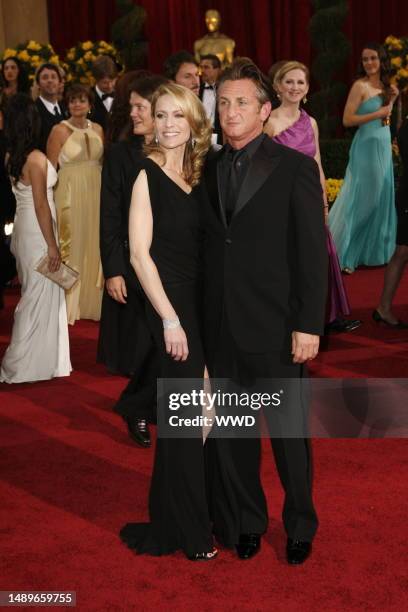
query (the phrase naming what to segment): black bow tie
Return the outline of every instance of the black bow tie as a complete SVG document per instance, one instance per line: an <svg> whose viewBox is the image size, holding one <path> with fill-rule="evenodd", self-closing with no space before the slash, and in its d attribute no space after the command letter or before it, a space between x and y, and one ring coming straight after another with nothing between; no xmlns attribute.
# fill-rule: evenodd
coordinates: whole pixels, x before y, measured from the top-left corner
<svg viewBox="0 0 408 612"><path fill-rule="evenodd" d="M112 93L103 93L101 97L102 101L103 101L109 98L113 98L114 96L114 94Z"/></svg>
<svg viewBox="0 0 408 612"><path fill-rule="evenodd" d="M210 85L206 84L208 85L204 85L204 90L208 89L213 90L215 90L215 85Z"/></svg>

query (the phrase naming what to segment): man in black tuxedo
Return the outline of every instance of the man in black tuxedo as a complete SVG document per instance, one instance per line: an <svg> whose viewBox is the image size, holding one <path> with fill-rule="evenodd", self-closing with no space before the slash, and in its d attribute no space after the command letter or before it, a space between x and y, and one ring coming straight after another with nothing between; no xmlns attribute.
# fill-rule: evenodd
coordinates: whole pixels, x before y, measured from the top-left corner
<svg viewBox="0 0 408 612"><path fill-rule="evenodd" d="M245 388L248 380L287 378L297 381L305 375L305 363L316 356L324 324L327 278L327 253L325 242L323 200L317 165L313 159L274 142L263 133L263 125L271 110L267 85L258 68L249 60L241 58L223 72L218 85L218 109L227 144L207 161L201 186L205 233L204 250L204 335L207 363L211 377L238 380ZM259 551L261 535L266 531L268 515L259 473L260 463L260 439L215 439L210 436L208 448L209 465L215 467L212 480L211 510L218 539L227 546L235 546L240 558L248 559ZM311 495L311 462L308 441L302 437L285 438L270 430L276 463L285 494L283 520L287 536L287 559L290 564L300 564L308 557L318 522ZM303 418L301 405L298 419Z"/></svg>
<svg viewBox="0 0 408 612"><path fill-rule="evenodd" d="M202 55L200 61L201 79L199 93L199 97L203 104L209 119L213 127L213 134L215 143L222 143L222 134L216 100L217 81L221 73L221 63L218 57L212 54Z"/></svg>
<svg viewBox="0 0 408 612"><path fill-rule="evenodd" d="M41 118L41 128L39 148L46 154L47 141L52 128L61 121L67 117L66 107L59 99L61 84L61 75L57 66L50 63L46 63L41 65L36 74L36 82L39 88L39 96L35 102Z"/></svg>
<svg viewBox="0 0 408 612"><path fill-rule="evenodd" d="M117 77L117 66L111 57L104 55L100 55L93 63L92 68L92 72L96 82L93 89L95 97L93 108L91 112L90 119L102 126L103 130L106 131L108 118L111 111Z"/></svg>
<svg viewBox="0 0 408 612"><path fill-rule="evenodd" d="M130 262L128 239L128 217L133 185L138 172L139 161L143 158L142 147L144 142L153 138L153 120L151 116L151 101L154 91L167 80L163 76L152 75L137 78L129 85L130 97L130 118L133 124L128 139L111 145L105 155L102 174L100 221L100 250L105 282L105 288L102 305L97 361L105 364L111 372L134 376L114 408L126 420L131 438L142 447L150 447L149 422L155 422L155 405L156 379L150 387L141 370L141 365L154 348L145 318L143 293ZM139 401L142 384L144 402Z"/></svg>

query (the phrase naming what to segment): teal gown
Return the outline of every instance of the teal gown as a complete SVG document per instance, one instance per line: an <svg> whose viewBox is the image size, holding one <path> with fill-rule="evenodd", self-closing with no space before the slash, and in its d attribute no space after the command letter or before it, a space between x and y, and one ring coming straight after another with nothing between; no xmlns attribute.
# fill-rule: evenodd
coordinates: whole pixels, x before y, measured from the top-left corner
<svg viewBox="0 0 408 612"><path fill-rule="evenodd" d="M375 119L359 127L355 135L350 149L349 160L343 184L339 194L329 213L329 225L336 247L342 269L347 268L353 270L360 265L373 266L387 263L395 250L396 226L396 217L394 183L390 128L382 125L382 119ZM360 115L371 113L379 109L383 104L382 97L378 95L370 98L362 103L356 111Z"/></svg>

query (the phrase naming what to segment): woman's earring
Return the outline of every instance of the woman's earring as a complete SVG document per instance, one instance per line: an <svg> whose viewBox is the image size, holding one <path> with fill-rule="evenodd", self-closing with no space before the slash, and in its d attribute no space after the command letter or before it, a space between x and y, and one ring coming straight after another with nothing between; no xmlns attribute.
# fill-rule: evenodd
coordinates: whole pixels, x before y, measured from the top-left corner
<svg viewBox="0 0 408 612"><path fill-rule="evenodd" d="M307 102L307 96L305 95L302 101L303 101L304 104L308 103Z"/></svg>
<svg viewBox="0 0 408 612"><path fill-rule="evenodd" d="M154 142L157 146L159 144L159 140L157 135L155 132L154 138Z"/></svg>
<svg viewBox="0 0 408 612"><path fill-rule="evenodd" d="M281 95L278 93L276 93L276 97L280 100L281 99Z"/></svg>
<svg viewBox="0 0 408 612"><path fill-rule="evenodd" d="M193 137L191 137L191 144L192 148L194 148L196 144L196 139Z"/></svg>

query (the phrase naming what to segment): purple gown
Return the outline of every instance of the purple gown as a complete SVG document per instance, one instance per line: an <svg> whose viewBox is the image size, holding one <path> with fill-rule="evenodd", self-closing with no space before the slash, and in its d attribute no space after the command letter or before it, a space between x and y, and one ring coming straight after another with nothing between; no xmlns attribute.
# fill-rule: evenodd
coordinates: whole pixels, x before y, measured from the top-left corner
<svg viewBox="0 0 408 612"><path fill-rule="evenodd" d="M329 323L350 314L350 308L343 280L338 257L334 242L328 226L326 225L327 248L329 257L329 284L328 299L326 313L326 322ZM299 119L288 128L272 139L276 142L282 144L314 158L316 154L316 148L315 137L311 121L309 115L301 108Z"/></svg>

